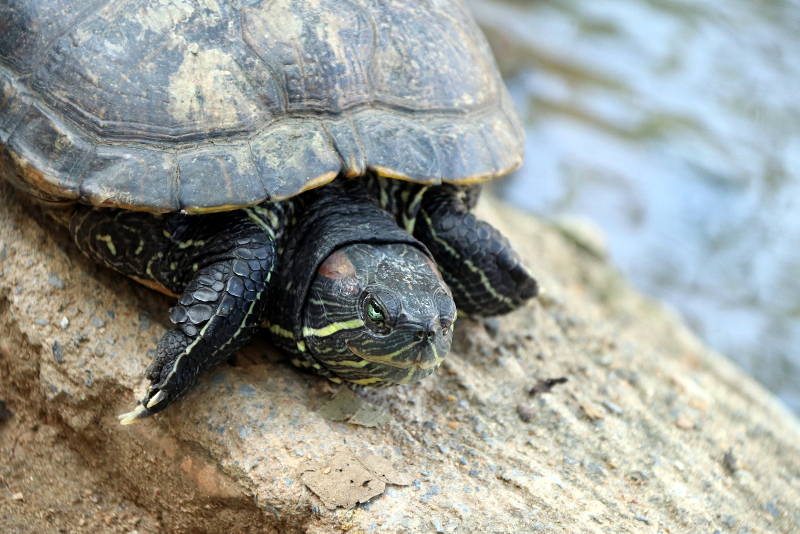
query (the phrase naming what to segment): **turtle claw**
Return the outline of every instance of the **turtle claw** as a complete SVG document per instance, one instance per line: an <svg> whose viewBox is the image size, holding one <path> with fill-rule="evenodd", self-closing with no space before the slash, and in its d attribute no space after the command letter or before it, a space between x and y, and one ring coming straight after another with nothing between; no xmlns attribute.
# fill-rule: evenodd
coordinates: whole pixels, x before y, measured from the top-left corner
<svg viewBox="0 0 800 534"><path fill-rule="evenodd" d="M167 395L164 390L160 390L146 403L146 408L149 409L153 407L159 403L163 400L166 399Z"/></svg>
<svg viewBox="0 0 800 534"><path fill-rule="evenodd" d="M120 423L124 425L132 424L142 419L150 416L159 411L158 404L167 399L169 395L163 390L158 390L153 396L154 389L150 388L145 397L136 407L132 412L124 414L118 416ZM164 407L169 404L167 402ZM155 407L155 410L151 410Z"/></svg>
<svg viewBox="0 0 800 534"><path fill-rule="evenodd" d="M135 423L142 419L153 414L144 406L138 405L133 411L125 414L119 415L118 418L122 425L127 425Z"/></svg>

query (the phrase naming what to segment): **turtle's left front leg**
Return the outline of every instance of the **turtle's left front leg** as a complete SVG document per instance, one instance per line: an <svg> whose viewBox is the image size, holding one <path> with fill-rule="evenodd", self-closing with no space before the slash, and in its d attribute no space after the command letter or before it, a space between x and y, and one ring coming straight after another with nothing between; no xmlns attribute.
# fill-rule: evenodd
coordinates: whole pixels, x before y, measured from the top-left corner
<svg viewBox="0 0 800 534"><path fill-rule="evenodd" d="M538 293L537 283L523 264L519 255L501 233L489 224L476 218L470 211L476 202L480 190L479 186L460 187L448 184L428 188L421 199L413 230L414 236L425 244L433 255L445 281L451 289L458 310L471 314L486 316L506 313L519 307Z"/></svg>
<svg viewBox="0 0 800 534"><path fill-rule="evenodd" d="M144 397L133 412L120 416L121 423L128 424L162 410L186 393L201 372L228 359L246 343L263 318L269 282L276 260L274 232L254 211L246 210L200 216L172 215L163 216L121 210L80 207L72 217L71 230L78 245L86 254L150 286L181 296L169 315L176 328L165 333L157 347L157 355L144 373L151 383Z"/></svg>

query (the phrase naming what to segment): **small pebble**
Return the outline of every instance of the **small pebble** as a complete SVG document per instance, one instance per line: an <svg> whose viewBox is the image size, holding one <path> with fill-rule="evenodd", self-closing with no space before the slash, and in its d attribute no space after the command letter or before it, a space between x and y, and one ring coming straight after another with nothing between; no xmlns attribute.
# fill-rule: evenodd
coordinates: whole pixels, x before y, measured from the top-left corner
<svg viewBox="0 0 800 534"><path fill-rule="evenodd" d="M92 325L97 328L102 328L106 325L105 321L95 316L96 317L92 317L91 322Z"/></svg>
<svg viewBox="0 0 800 534"><path fill-rule="evenodd" d="M723 466L732 474L736 472L737 468L737 461L733 453L731 448L723 455Z"/></svg>
<svg viewBox="0 0 800 534"><path fill-rule="evenodd" d="M419 498L422 503L427 503L430 499L437 495L441 494L441 487L437 485L434 485L429 487L427 491Z"/></svg>
<svg viewBox="0 0 800 534"><path fill-rule="evenodd" d="M36 324L40 326L45 326L49 324L49 322L47 319L37 318L36 317L35 322Z"/></svg>
<svg viewBox="0 0 800 534"><path fill-rule="evenodd" d="M766 511L776 518L780 518L781 515L780 512L773 503L767 503L765 506Z"/></svg>
<svg viewBox="0 0 800 534"><path fill-rule="evenodd" d="M529 405L524 403L520 403L516 408L517 413L520 419L524 422L530 422L535 416L535 410Z"/></svg>
<svg viewBox="0 0 800 534"><path fill-rule="evenodd" d="M495 337L499 331L500 327L500 320L494 317L491 317L484 319L484 326L487 332L491 337Z"/></svg>
<svg viewBox="0 0 800 534"><path fill-rule="evenodd" d="M676 426L683 430L687 430L692 429L694 425L694 421L690 418L684 414L680 414L677 418L675 422Z"/></svg>
<svg viewBox="0 0 800 534"><path fill-rule="evenodd" d="M593 462L584 462L583 465L588 471L604 476L607 476L607 472L601 467L597 464Z"/></svg>
<svg viewBox="0 0 800 534"><path fill-rule="evenodd" d="M63 363L64 351L63 347L57 342L59 341L54 341L52 348L53 353L58 363Z"/></svg>
<svg viewBox="0 0 800 534"><path fill-rule="evenodd" d="M15 493L12 496L12 500L20 502L25 500L24 499L23 494L21 492Z"/></svg>
<svg viewBox="0 0 800 534"><path fill-rule="evenodd" d="M603 406L612 413L619 416L623 413L621 408L614 404L608 401L603 401Z"/></svg>
<svg viewBox="0 0 800 534"><path fill-rule="evenodd" d="M437 430L437 426L435 423L428 421L426 421L423 426L427 429L434 430L434 431Z"/></svg>
<svg viewBox="0 0 800 534"><path fill-rule="evenodd" d="M443 444L438 444L438 447L441 453L446 455L449 454L450 450L450 449L447 445Z"/></svg>
<svg viewBox="0 0 800 534"><path fill-rule="evenodd" d="M65 316L61 318L60 324L61 328L65 330L69 327L69 319Z"/></svg>
<svg viewBox="0 0 800 534"><path fill-rule="evenodd" d="M7 408L5 403L1 399L0 402L0 422L4 421L12 417L13 416L13 412Z"/></svg>
<svg viewBox="0 0 800 534"><path fill-rule="evenodd" d="M634 519L641 521L649 525L651 524L650 520L643 516L644 515L636 514L634 517Z"/></svg>
<svg viewBox="0 0 800 534"><path fill-rule="evenodd" d="M56 288L61 290L65 289L65 284L55 273L51 272L47 276L47 283Z"/></svg>
<svg viewBox="0 0 800 534"><path fill-rule="evenodd" d="M149 330L151 326L151 319L149 313L139 313L139 326L138 331L141 332Z"/></svg>

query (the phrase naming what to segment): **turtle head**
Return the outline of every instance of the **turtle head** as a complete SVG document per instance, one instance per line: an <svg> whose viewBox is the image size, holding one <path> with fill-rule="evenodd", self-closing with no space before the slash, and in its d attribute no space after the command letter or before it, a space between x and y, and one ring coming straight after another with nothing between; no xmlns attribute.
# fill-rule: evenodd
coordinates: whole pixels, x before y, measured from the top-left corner
<svg viewBox="0 0 800 534"><path fill-rule="evenodd" d="M432 260L416 247L404 244L388 244L384 245L354 244L336 250L321 265L309 291L305 309L303 334L306 347L318 362L334 375L358 385L379 387L417 381L431 374L450 351L456 310L451 293Z"/></svg>

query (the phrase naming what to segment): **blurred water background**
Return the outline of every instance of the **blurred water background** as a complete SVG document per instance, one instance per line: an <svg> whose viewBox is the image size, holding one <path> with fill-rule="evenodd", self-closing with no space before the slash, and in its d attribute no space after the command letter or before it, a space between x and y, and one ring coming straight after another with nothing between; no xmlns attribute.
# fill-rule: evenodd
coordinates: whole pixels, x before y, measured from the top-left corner
<svg viewBox="0 0 800 534"><path fill-rule="evenodd" d="M800 110L800 2L780 0L468 0L489 38L527 128L526 164L501 186L505 198L546 218L589 217L606 233L610 258L638 288L669 303L686 317L693 328L712 346L731 357L774 392L795 412L800 413Z"/></svg>

